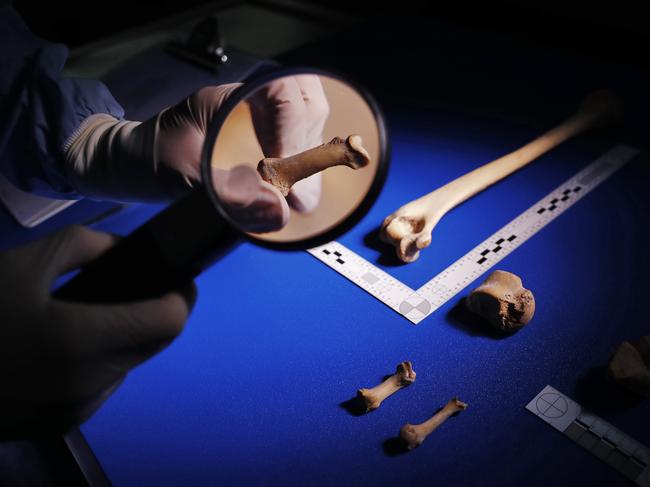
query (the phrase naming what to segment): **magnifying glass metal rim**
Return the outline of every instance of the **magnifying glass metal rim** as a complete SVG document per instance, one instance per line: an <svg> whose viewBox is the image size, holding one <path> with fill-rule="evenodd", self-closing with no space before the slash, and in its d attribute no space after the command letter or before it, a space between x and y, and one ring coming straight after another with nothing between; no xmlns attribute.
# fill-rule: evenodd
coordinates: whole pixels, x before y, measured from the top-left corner
<svg viewBox="0 0 650 487"><path fill-rule="evenodd" d="M347 76L333 71L312 67L294 66L277 68L252 78L234 92L220 108L208 127L201 160L201 173L204 189L208 194L210 200L223 219L242 234L245 239L263 247L280 250L295 250L315 247L336 239L355 225L367 212L375 202L384 184L389 166L390 148L387 129L383 113L374 99L363 87ZM238 223L232 219L221 203L212 182L211 160L219 132L234 108L267 83L285 77L306 74L319 75L337 80L356 90L370 108L376 121L379 139L379 159L375 176L367 193L360 204L342 221L320 234L308 238L290 241L271 241L256 237L240 229Z"/></svg>

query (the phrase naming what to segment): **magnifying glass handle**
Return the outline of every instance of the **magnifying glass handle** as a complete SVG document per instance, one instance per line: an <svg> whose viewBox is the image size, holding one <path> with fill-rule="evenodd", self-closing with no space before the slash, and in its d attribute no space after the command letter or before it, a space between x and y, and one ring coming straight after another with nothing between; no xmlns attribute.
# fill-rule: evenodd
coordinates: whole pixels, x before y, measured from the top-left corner
<svg viewBox="0 0 650 487"><path fill-rule="evenodd" d="M138 228L84 268L75 276L54 292L54 296L64 300L99 303L116 303L154 298L188 283L229 249L241 238L236 230L225 221L214 207L204 188L199 188L171 205Z"/></svg>

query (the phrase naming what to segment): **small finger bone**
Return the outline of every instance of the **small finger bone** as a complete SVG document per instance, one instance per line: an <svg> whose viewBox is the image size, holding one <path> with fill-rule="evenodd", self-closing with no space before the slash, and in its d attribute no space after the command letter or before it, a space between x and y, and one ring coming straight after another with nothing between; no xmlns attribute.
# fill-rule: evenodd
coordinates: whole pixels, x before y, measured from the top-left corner
<svg viewBox="0 0 650 487"><path fill-rule="evenodd" d="M407 361L401 363L396 367L396 372L380 384L370 389L363 388L357 391L357 396L362 402L367 412L377 409L385 399L402 388L412 384L416 378L416 373L413 369L411 362Z"/></svg>
<svg viewBox="0 0 650 487"><path fill-rule="evenodd" d="M633 343L625 341L618 348L613 355L608 365L607 372L608 376L616 382L620 386L638 395L650 397L650 334Z"/></svg>
<svg viewBox="0 0 650 487"><path fill-rule="evenodd" d="M451 416L467 408L468 404L461 401L455 396L439 411L425 422L420 424L414 425L407 423L401 428L399 436L404 443L407 449L411 450L421 445L428 436Z"/></svg>
<svg viewBox="0 0 650 487"><path fill-rule="evenodd" d="M506 271L496 270L490 274L484 282L470 293L465 302L469 310L485 318L491 325L500 330L510 332L520 329L532 319L535 311L535 300L531 291L523 287L521 279L516 275Z"/></svg>
<svg viewBox="0 0 650 487"><path fill-rule="evenodd" d="M354 169L362 168L370 163L370 157L364 146L360 135L351 135L344 139L335 137L329 142L286 158L265 158L259 162L257 169L263 179L278 188L286 198L293 184L314 174L333 166L344 165Z"/></svg>

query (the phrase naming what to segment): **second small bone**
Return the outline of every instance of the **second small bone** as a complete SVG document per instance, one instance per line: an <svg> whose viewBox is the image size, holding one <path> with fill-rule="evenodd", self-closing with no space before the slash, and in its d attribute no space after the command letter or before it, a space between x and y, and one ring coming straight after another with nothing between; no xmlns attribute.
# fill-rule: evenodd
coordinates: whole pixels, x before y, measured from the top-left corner
<svg viewBox="0 0 650 487"><path fill-rule="evenodd" d="M409 451L420 446L428 436L450 417L459 412L465 410L469 405L454 397L438 412L433 416L423 423L414 425L408 423L401 428L400 433L400 438Z"/></svg>

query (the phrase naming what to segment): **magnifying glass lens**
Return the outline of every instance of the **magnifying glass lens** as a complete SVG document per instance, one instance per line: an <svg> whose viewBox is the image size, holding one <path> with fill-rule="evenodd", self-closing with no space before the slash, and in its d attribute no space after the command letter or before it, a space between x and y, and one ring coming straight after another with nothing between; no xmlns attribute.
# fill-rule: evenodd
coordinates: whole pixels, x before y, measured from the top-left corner
<svg viewBox="0 0 650 487"><path fill-rule="evenodd" d="M294 242L314 238L336 227L358 208L371 190L380 166L382 129L371 106L355 88L336 78L319 74L300 74L277 78L264 84L238 102L222 123L213 145L209 162L210 181L206 185L223 213L235 227L259 240L271 242Z"/></svg>
<svg viewBox="0 0 650 487"><path fill-rule="evenodd" d="M381 113L368 94L336 76L311 69L282 68L245 84L230 97L209 124L201 164L202 185L169 206L124 238L56 291L56 298L87 302L127 302L155 297L185 285L229 250L240 238L240 232L247 234L254 243L276 249L299 249L317 246L336 238L359 221L376 198L384 182L388 163L386 134Z"/></svg>

